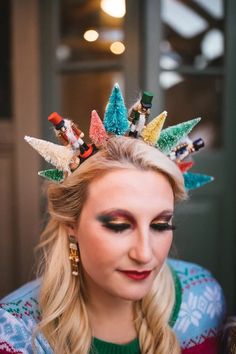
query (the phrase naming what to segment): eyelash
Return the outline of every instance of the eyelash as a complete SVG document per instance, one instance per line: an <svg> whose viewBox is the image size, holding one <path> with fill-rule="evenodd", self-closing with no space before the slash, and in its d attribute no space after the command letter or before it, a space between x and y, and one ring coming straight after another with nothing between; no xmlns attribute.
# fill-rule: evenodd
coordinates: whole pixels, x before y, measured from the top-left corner
<svg viewBox="0 0 236 354"><path fill-rule="evenodd" d="M131 227L130 224L122 223L118 224L109 223L102 225L106 228L118 233L119 232L125 231L126 230L130 228Z"/></svg>
<svg viewBox="0 0 236 354"><path fill-rule="evenodd" d="M118 224L108 223L103 225L104 227L113 231L117 233L124 231L130 228L131 227L130 224L122 223ZM166 223L154 223L149 226L155 231L163 232L169 230L175 230L176 228L174 225Z"/></svg>
<svg viewBox="0 0 236 354"><path fill-rule="evenodd" d="M161 231L174 230L177 228L174 225L170 224L169 225L166 221L166 223L155 223L151 224L151 228L156 231Z"/></svg>

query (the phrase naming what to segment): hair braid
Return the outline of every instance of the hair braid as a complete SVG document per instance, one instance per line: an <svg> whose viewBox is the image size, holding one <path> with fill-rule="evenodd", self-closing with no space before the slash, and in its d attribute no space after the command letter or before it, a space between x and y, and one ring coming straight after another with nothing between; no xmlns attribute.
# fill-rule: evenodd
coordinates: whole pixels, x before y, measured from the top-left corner
<svg viewBox="0 0 236 354"><path fill-rule="evenodd" d="M180 348L175 335L168 323L174 303L174 295L175 293L173 280L171 272L168 266L165 264L163 268L157 277L149 294L136 304L135 309L136 315L136 319L135 321L140 343L142 354L161 354L165 353L172 354L180 354Z"/></svg>

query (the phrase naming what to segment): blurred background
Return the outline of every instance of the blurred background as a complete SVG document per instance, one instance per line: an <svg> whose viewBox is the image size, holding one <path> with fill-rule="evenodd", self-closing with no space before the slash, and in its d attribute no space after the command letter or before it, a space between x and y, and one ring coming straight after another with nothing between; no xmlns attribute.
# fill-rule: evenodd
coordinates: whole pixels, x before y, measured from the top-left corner
<svg viewBox="0 0 236 354"><path fill-rule="evenodd" d="M236 241L236 194L235 190L236 168L234 149L236 125L236 2L232 0L26 0L0 0L0 161L1 165L0 184L0 248L1 252L0 263L1 274L0 283L0 296L4 295L33 277L33 250L38 241L40 231L45 220L45 203L42 191L42 182L36 174L42 167L43 161L23 140L24 134L53 141L54 133L46 118L53 111L58 111L64 116L72 118L87 135L91 111L96 108L101 118L114 83L119 82L128 107L136 100L143 89L154 93L151 117L155 117L160 111L166 109L168 113L167 126L200 116L203 122L195 128L193 138L203 137L207 147L194 157L196 167L192 170L215 176L215 182L191 193L192 199L177 208L175 242L179 258L198 263L211 270L224 289L230 313L236 312L236 263L235 259Z"/></svg>

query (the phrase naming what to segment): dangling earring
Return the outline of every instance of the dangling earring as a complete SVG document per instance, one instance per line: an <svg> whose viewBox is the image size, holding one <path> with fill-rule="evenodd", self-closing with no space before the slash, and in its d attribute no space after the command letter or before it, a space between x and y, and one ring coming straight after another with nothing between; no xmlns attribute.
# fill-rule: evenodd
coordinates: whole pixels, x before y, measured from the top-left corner
<svg viewBox="0 0 236 354"><path fill-rule="evenodd" d="M79 266L78 268L79 259L79 255L78 244L75 239L75 237L70 235L69 238L69 260L71 261L72 275L77 276L78 276L79 272Z"/></svg>

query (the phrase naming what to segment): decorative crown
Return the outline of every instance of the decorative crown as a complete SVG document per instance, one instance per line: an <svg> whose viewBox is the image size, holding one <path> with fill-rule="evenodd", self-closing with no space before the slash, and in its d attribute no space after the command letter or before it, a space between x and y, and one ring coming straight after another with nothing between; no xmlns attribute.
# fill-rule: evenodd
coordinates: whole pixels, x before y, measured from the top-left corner
<svg viewBox="0 0 236 354"><path fill-rule="evenodd" d="M213 180L213 177L203 174L190 173L189 170L193 165L190 155L204 147L204 141L200 138L194 141L190 140L188 135L201 118L197 118L163 129L164 124L168 113L164 111L148 123L150 112L152 105L153 94L149 92L144 92L140 100L128 112L125 106L121 91L118 84L115 84L113 88L106 108L103 123L95 109L91 114L91 120L89 134L92 143L88 144L83 140L84 134L73 121L62 117L56 112L53 113L47 118L54 126L55 133L62 145L55 144L47 141L27 136L25 136L25 140L48 162L52 164L55 168L38 172L39 175L51 181L57 182L61 182L76 169L78 168L81 163L101 149L105 141L112 135L124 135L143 140L145 142L161 151L177 164L183 174L186 189L189 190L195 189Z"/></svg>

